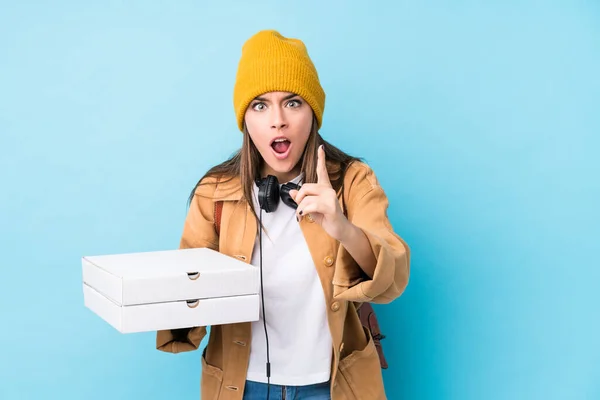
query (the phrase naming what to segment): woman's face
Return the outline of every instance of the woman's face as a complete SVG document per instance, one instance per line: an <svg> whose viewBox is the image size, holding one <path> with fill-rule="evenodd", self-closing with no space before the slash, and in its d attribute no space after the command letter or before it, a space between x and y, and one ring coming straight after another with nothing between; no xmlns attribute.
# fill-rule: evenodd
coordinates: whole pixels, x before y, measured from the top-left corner
<svg viewBox="0 0 600 400"><path fill-rule="evenodd" d="M287 92L270 92L259 96L251 102L245 114L245 123L250 137L265 161L263 176L268 174L275 175L281 183L287 182L297 176L300 172L301 165L299 163L312 128L313 114L312 108L300 96Z"/></svg>

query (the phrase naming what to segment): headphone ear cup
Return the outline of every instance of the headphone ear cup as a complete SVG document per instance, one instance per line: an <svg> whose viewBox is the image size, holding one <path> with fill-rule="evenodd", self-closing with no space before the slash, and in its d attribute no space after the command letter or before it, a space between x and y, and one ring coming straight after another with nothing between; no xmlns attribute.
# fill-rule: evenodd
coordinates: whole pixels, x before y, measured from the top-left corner
<svg viewBox="0 0 600 400"><path fill-rule="evenodd" d="M294 183L289 182L281 186L281 198L284 203L285 204L290 207L294 209L297 209L298 205L296 203L292 198L289 193L292 190L299 190L300 186Z"/></svg>
<svg viewBox="0 0 600 400"><path fill-rule="evenodd" d="M265 190L266 188L266 179L262 179L256 178L255 182L258 187L258 198L259 204L261 209L265 210L266 198Z"/></svg>
<svg viewBox="0 0 600 400"><path fill-rule="evenodd" d="M277 209L279 198L279 184L277 179L275 176L269 175L264 179L260 181L259 188L259 201L260 207L268 213L275 211Z"/></svg>

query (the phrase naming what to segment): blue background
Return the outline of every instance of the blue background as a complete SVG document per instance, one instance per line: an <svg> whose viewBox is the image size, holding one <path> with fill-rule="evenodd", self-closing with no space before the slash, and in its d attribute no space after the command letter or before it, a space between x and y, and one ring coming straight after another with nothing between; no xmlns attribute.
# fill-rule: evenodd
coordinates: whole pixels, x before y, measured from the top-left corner
<svg viewBox="0 0 600 400"><path fill-rule="evenodd" d="M241 134L236 130L231 93L242 43L259 29L272 28L304 40L319 71L328 98L322 135L348 152L364 157L375 169L391 200L389 215L396 230L412 245L412 277L405 295L390 305L378 306L390 368L384 372L389 399L600 399L599 183L600 163L600 3L596 1L380 2L270 1L177 2L123 1L2 2L0 9L0 269L0 399L197 399L199 395L199 352L173 356L154 350L154 334L121 335L83 306L80 256L176 248L186 212L186 198L199 175L241 146Z"/></svg>

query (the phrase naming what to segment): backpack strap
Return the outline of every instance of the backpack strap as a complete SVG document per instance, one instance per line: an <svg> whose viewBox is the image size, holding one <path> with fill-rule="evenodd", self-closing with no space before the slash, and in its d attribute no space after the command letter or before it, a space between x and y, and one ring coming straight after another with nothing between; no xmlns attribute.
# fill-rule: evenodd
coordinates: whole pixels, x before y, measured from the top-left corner
<svg viewBox="0 0 600 400"><path fill-rule="evenodd" d="M367 302L357 305L357 312L362 325L369 330L373 339L379 358L381 367L383 369L387 369L388 365L380 341L386 337L381 333L375 312L371 304Z"/></svg>
<svg viewBox="0 0 600 400"><path fill-rule="evenodd" d="M214 204L214 224L217 235L220 235L220 227L223 204L223 201L216 201Z"/></svg>

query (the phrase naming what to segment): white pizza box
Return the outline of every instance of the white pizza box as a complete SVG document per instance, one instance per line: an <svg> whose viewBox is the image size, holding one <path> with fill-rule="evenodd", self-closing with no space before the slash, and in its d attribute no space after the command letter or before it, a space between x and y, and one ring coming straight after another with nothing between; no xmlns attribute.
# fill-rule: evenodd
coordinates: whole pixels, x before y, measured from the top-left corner
<svg viewBox="0 0 600 400"><path fill-rule="evenodd" d="M254 266L208 248L196 248L160 251L91 256L82 257L84 305L122 333L128 333L256 321L259 314L259 270Z"/></svg>

